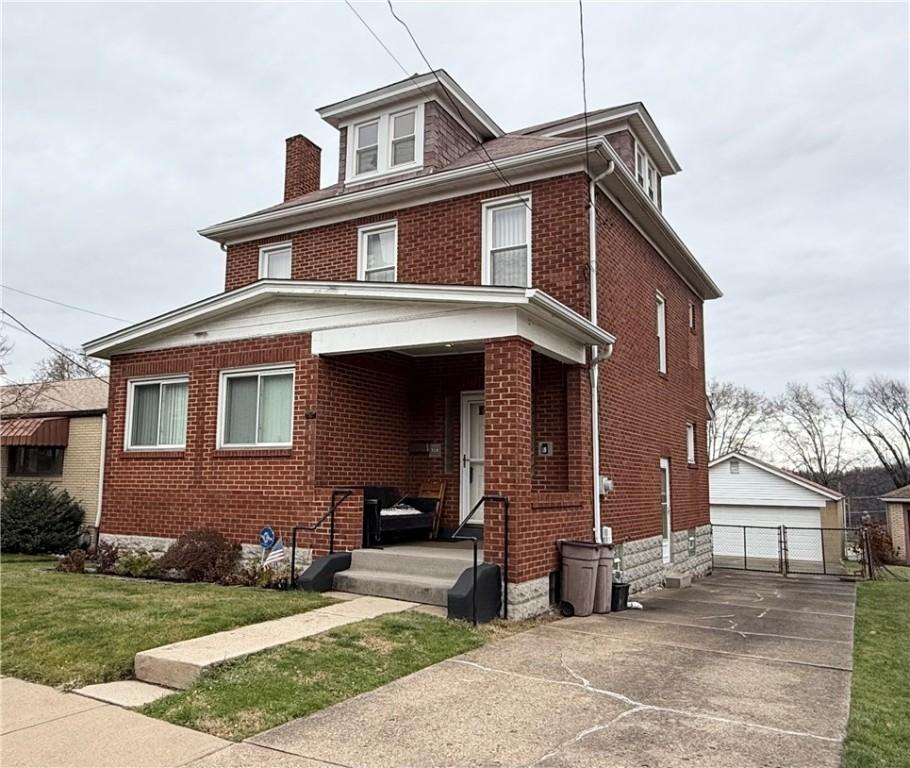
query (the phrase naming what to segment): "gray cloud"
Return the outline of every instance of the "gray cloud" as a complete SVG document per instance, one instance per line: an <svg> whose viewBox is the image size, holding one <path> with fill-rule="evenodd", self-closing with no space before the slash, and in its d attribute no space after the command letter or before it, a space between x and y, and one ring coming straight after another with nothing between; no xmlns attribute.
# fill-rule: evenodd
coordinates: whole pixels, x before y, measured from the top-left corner
<svg viewBox="0 0 910 768"><path fill-rule="evenodd" d="M910 366L910 265L908 261L908 8L902 4L803 4L586 4L589 104L592 108L641 99L647 104L685 169L665 184L665 213L727 295L707 308L708 373L774 392L788 379L816 380L841 367L906 377ZM112 4L52 5L6 4L3 34L3 283L136 321L216 292L223 284L223 254L195 233L202 226L277 202L282 182L284 137L300 131L324 147L323 183L334 182L337 136L312 111L316 107L401 77L396 67L343 4ZM400 7L434 65L444 67L508 130L581 110L577 12L573 4L471 4L406 4ZM3 305L50 339L73 346L118 324L6 292ZM357 3L360 11L412 72L425 68L405 35L382 4ZM17 345L9 374L25 378L44 350L21 333L9 333Z"/></svg>

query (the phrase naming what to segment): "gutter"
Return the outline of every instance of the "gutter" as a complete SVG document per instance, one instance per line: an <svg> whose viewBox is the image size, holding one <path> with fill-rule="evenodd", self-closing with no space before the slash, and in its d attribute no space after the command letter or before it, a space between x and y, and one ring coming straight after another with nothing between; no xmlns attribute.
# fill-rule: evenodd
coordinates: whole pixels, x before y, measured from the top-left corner
<svg viewBox="0 0 910 768"><path fill-rule="evenodd" d="M609 357L613 348L611 343L602 359L597 345L591 345L590 379L591 391L591 427L592 449L592 501L594 542L602 543L602 531L600 473L600 425L599 402L599 362ZM590 320L593 325L598 326L597 284L596 198L595 194L597 182L615 171L615 161L610 160L607 169L596 177L590 179L588 208L589 216L589 279L590 301Z"/></svg>
<svg viewBox="0 0 910 768"><path fill-rule="evenodd" d="M100 539L100 526L102 510L104 480L106 457L107 419L106 413L102 413L101 418L101 437L100 456L98 486L98 495L95 521L96 535L96 546Z"/></svg>

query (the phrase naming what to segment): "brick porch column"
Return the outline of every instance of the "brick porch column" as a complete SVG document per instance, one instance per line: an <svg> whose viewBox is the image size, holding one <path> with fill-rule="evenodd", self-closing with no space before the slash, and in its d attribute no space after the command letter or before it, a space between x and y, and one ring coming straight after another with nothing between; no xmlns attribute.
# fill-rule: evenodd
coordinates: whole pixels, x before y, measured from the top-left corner
<svg viewBox="0 0 910 768"><path fill-rule="evenodd" d="M527 533L530 513L532 468L531 395L531 343L517 336L485 341L484 382L485 432L484 441L484 493L507 496L510 500L509 547L509 582L521 581L522 557L522 535ZM498 503L488 503L484 509L484 560L504 565L503 506Z"/></svg>

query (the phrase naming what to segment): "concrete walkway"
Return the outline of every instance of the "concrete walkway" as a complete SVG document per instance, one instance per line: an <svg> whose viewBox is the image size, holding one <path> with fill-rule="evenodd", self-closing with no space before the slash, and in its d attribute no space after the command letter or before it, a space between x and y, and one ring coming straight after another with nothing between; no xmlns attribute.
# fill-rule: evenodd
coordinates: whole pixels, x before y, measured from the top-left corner
<svg viewBox="0 0 910 768"><path fill-rule="evenodd" d="M836 581L721 572L686 590L656 592L639 598L645 610L560 621L531 630L421 671L376 690L249 739L244 749L258 744L305 760L287 765L368 767L419 766L629 766L721 768L778 765L838 767L848 715L851 676L854 586ZM228 762L232 753L225 751L199 762L200 767L256 763Z"/></svg>

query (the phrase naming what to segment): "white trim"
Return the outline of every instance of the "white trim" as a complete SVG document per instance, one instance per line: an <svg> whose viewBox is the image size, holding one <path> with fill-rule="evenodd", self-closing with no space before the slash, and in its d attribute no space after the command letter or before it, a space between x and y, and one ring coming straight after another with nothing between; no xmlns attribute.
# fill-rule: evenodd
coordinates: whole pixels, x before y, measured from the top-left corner
<svg viewBox="0 0 910 768"><path fill-rule="evenodd" d="M736 459L749 464L772 475L788 481L807 490L812 491L824 498L836 501L843 499L844 495L830 489L826 489L813 483L806 481L740 452L730 452L709 462L709 469L732 459Z"/></svg>
<svg viewBox="0 0 910 768"><path fill-rule="evenodd" d="M100 529L101 518L102 514L103 494L107 445L107 412L101 414L101 426L100 455L97 491L98 495L96 508L95 525L95 529Z"/></svg>
<svg viewBox="0 0 910 768"><path fill-rule="evenodd" d="M693 467L696 463L695 426L693 422L686 422L686 442L687 464Z"/></svg>
<svg viewBox="0 0 910 768"><path fill-rule="evenodd" d="M220 450L247 450L285 448L292 447L293 443L295 389L296 381L296 363L281 363L277 364L259 365L219 370L218 411L216 438L216 448ZM255 429L258 435L259 423L259 405L262 376L277 375L291 374L290 441L285 443L264 443L258 442L238 444L224 442L225 412L227 402L226 393L227 380L232 378L257 375L257 388Z"/></svg>
<svg viewBox="0 0 910 768"><path fill-rule="evenodd" d="M668 368L667 341L667 299L658 291L656 294L656 301L655 305L656 313L656 336L658 344L658 372L666 375Z"/></svg>
<svg viewBox="0 0 910 768"><path fill-rule="evenodd" d="M183 451L186 447L186 430L188 426L189 410L188 402L189 398L189 374L177 374L166 376L155 376L131 378L127 380L127 391L126 414L124 429L124 451L136 452L149 451ZM160 385L182 383L187 384L187 412L183 444L161 444L137 446L132 445L134 390L136 386L156 384ZM156 427L156 442L160 431L161 399L164 386L159 386L159 400L158 423Z"/></svg>
<svg viewBox="0 0 910 768"><path fill-rule="evenodd" d="M367 252L366 242L369 235L391 230L393 231L393 259L391 267L393 271L393 282L397 282L398 276L397 266L398 262L398 225L397 220L390 220L383 222L360 226L357 233L358 243L357 279L361 281L374 282L384 282L382 281L369 281L366 274ZM387 266L381 269L388 269Z"/></svg>
<svg viewBox="0 0 910 768"><path fill-rule="evenodd" d="M131 345L161 337L182 327L275 297L298 298L321 298L387 301L425 301L460 305L515 306L523 308L529 315L559 328L570 337L584 343L610 347L616 340L614 336L540 290L489 286L426 285L356 282L325 282L273 280L262 280L232 291L214 296L85 343L84 350L91 356L102 357L123 352Z"/></svg>
<svg viewBox="0 0 910 768"><path fill-rule="evenodd" d="M659 169L646 148L633 135L633 153L634 175L636 183L642 188L647 198L659 209L661 201L660 190L660 183L661 175ZM639 155L643 162L643 176L640 182L638 177L639 165ZM651 176L652 170L654 174L653 180ZM652 190L654 194L651 196Z"/></svg>
<svg viewBox="0 0 910 768"><path fill-rule="evenodd" d="M666 470L666 512L661 504L661 521L663 530L664 521L666 519L667 537L661 535L662 551L662 560L664 564L669 564L672 560L672 544L673 538L671 489L672 485L671 472L671 462L669 458L665 457L661 457L659 461L659 467L661 471ZM660 488L661 492L663 492L663 487Z"/></svg>
<svg viewBox="0 0 910 768"><path fill-rule="evenodd" d="M264 245L259 247L259 272L258 274L260 279L290 279L293 273L293 245L291 240ZM279 252L287 249L289 253L288 266L288 274L287 278L269 278L268 271L268 260L275 252Z"/></svg>
<svg viewBox="0 0 910 768"><path fill-rule="evenodd" d="M421 101L407 104L397 105L393 108L357 117L356 121L340 125L338 129L347 132L345 165L346 169L344 182L346 186L419 170L423 167L423 153L425 129L424 105ZM392 119L407 112L415 112L415 131L414 135L415 147L413 161L395 166L391 165L392 131ZM372 123L377 123L377 167L375 171L356 173L357 129Z"/></svg>
<svg viewBox="0 0 910 768"><path fill-rule="evenodd" d="M482 201L482 224L481 281L482 285L494 285L491 281L490 238L492 223L492 212L499 209L522 206L527 208L525 219L527 257L526 262L526 283L524 287L531 288L532 284L532 194L528 192L521 192Z"/></svg>
<svg viewBox="0 0 910 768"><path fill-rule="evenodd" d="M467 448L470 444L470 419L465 417L470 413L470 404L479 402L483 405L485 401L485 394L484 390L461 391L459 462L459 523L463 522L470 511L470 476L464 463L467 453ZM468 525L483 525L483 510L481 507Z"/></svg>

